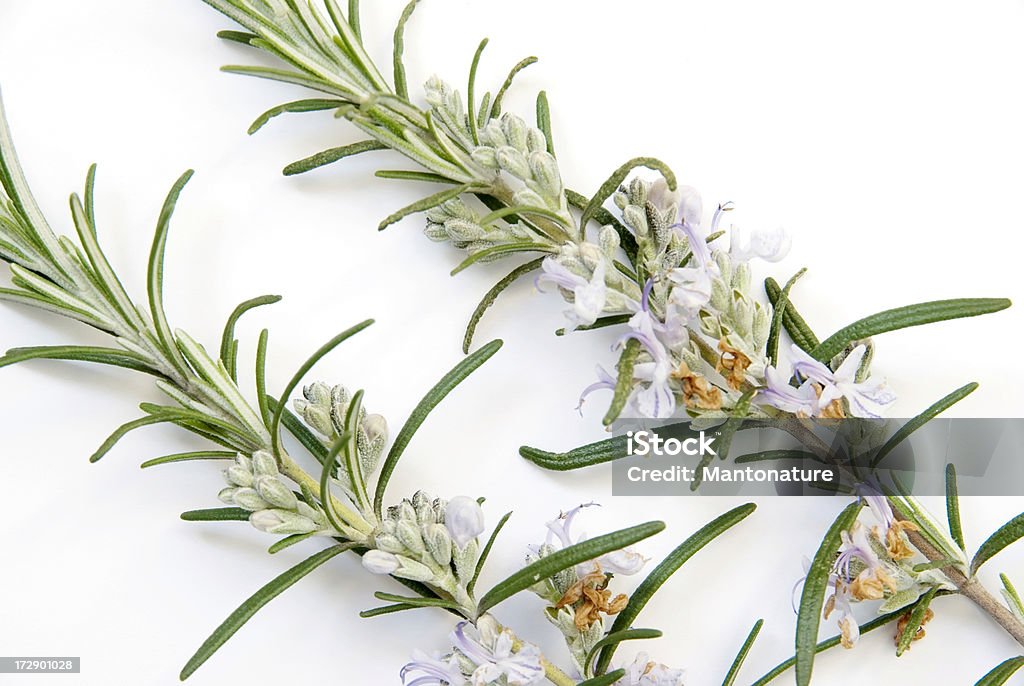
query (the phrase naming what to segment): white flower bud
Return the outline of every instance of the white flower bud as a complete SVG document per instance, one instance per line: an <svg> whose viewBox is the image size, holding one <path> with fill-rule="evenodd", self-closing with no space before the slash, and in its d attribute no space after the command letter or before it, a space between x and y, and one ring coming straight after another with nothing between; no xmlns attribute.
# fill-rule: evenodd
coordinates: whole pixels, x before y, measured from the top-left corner
<svg viewBox="0 0 1024 686"><path fill-rule="evenodd" d="M238 506L251 511L256 511L269 508L269 503L262 499L254 489L250 488L240 488L235 491L233 497L234 503Z"/></svg>
<svg viewBox="0 0 1024 686"><path fill-rule="evenodd" d="M254 480L252 472L243 468L238 465L233 465L223 472L226 479L230 484L243 487L252 487Z"/></svg>
<svg viewBox="0 0 1024 686"><path fill-rule="evenodd" d="M515 205L535 207L545 207L546 205L543 199L540 195L533 190L525 187L516 191L513 195L513 201Z"/></svg>
<svg viewBox="0 0 1024 686"><path fill-rule="evenodd" d="M276 477L263 475L257 478L255 487L260 496L269 503L276 507L288 510L293 510L297 507L298 500L293 492L291 491L280 481Z"/></svg>
<svg viewBox="0 0 1024 686"><path fill-rule="evenodd" d="M527 147L529 151L534 152L547 151L547 140L543 132L539 129L535 127L530 127L527 133Z"/></svg>
<svg viewBox="0 0 1024 686"><path fill-rule="evenodd" d="M317 382L303 387L303 395L309 402L318 405L328 404L330 397L330 388L325 384L321 382Z"/></svg>
<svg viewBox="0 0 1024 686"><path fill-rule="evenodd" d="M448 502L445 512L445 525L454 542L458 548L465 548L467 544L481 534L484 530L484 513L476 500L466 496L457 496Z"/></svg>
<svg viewBox="0 0 1024 686"><path fill-rule="evenodd" d="M626 224L636 232L638 236L646 236L649 228L647 222L646 212L642 208L635 205L628 205L623 211L623 218Z"/></svg>
<svg viewBox="0 0 1024 686"><path fill-rule="evenodd" d="M391 574L398 570L400 566L399 558L394 554L378 550L370 550L363 555L362 559L362 563L365 569L372 573L383 575Z"/></svg>
<svg viewBox="0 0 1024 686"><path fill-rule="evenodd" d="M399 541L411 552L418 555L425 551L425 546L417 524L403 519L397 522L396 527L396 535Z"/></svg>
<svg viewBox="0 0 1024 686"><path fill-rule="evenodd" d="M477 540L473 539L465 546L461 548L453 545L452 554L452 559L456 572L457 578L464 584L468 583L475 573L477 564L479 557L480 547Z"/></svg>
<svg viewBox="0 0 1024 686"><path fill-rule="evenodd" d="M287 535L309 533L315 532L319 528L313 521L289 511L280 509L267 509L255 512L251 515L249 520L252 525L259 530L269 533Z"/></svg>
<svg viewBox="0 0 1024 686"><path fill-rule="evenodd" d="M446 220L444 227L448 235L452 240L459 241L472 241L477 240L483 236L484 232L483 228L475 222L456 218Z"/></svg>
<svg viewBox="0 0 1024 686"><path fill-rule="evenodd" d="M613 259L616 255L620 245L620 237L618 233L613 227L609 225L602 228L599 237L599 243L606 256Z"/></svg>
<svg viewBox="0 0 1024 686"><path fill-rule="evenodd" d="M331 436L333 432L333 425L328 411L320 407L313 405L308 405L303 415L303 418L307 424L319 433L325 436Z"/></svg>
<svg viewBox="0 0 1024 686"><path fill-rule="evenodd" d="M435 223L428 223L424 230L424 234L431 240L435 242L444 242L449 240L449 236L443 224Z"/></svg>
<svg viewBox="0 0 1024 686"><path fill-rule="evenodd" d="M474 149L471 154L472 159L478 164L489 169L498 169L499 165L497 160L496 151L493 147L487 146L479 146Z"/></svg>
<svg viewBox="0 0 1024 686"><path fill-rule="evenodd" d="M509 145L521 151L527 151L527 126L524 120L520 117L511 113L504 113L501 118L502 129L508 141Z"/></svg>
<svg viewBox="0 0 1024 686"><path fill-rule="evenodd" d="M400 553L405 552L406 548L396 536L388 533L381 533L375 539L375 543L380 550L390 553Z"/></svg>
<svg viewBox="0 0 1024 686"><path fill-rule="evenodd" d="M261 475L276 476L279 472L276 460L269 452L261 450L254 453L252 459L253 469L256 475Z"/></svg>
<svg viewBox="0 0 1024 686"><path fill-rule="evenodd" d="M239 489L236 487L227 487L218 492L218 498L227 505L235 505L234 496Z"/></svg>
<svg viewBox="0 0 1024 686"><path fill-rule="evenodd" d="M537 182L546 196L556 198L561 196L563 189L557 162L554 157L545 151L531 152L528 160L533 179Z"/></svg>
<svg viewBox="0 0 1024 686"><path fill-rule="evenodd" d="M508 140L501 128L499 122L492 120L486 125L481 133L481 140L494 148L498 148L509 144Z"/></svg>
<svg viewBox="0 0 1024 686"><path fill-rule="evenodd" d="M394 576L411 580L423 582L427 582L433 580L433 572L424 564L403 556L396 556L400 565L398 569L393 572Z"/></svg>

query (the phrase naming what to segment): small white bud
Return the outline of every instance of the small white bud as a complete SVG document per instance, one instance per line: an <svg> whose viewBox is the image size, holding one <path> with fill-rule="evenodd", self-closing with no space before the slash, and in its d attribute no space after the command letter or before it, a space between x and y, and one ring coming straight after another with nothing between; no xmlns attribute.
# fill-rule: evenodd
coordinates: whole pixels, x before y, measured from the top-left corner
<svg viewBox="0 0 1024 686"><path fill-rule="evenodd" d="M239 489L236 487L227 487L218 492L218 498L227 505L235 505L234 496Z"/></svg>
<svg viewBox="0 0 1024 686"><path fill-rule="evenodd" d="M396 536L388 533L381 533L375 539L375 543L379 549L389 553L398 553L405 552L406 548Z"/></svg>
<svg viewBox="0 0 1024 686"><path fill-rule="evenodd" d="M489 169L498 169L499 165L498 163L495 149L489 146L479 146L474 149L471 154L472 159L478 164Z"/></svg>
<svg viewBox="0 0 1024 686"><path fill-rule="evenodd" d="M418 555L425 551L425 546L417 524L403 519L397 522L396 527L396 535L399 541L411 552Z"/></svg>
<svg viewBox="0 0 1024 686"><path fill-rule="evenodd" d="M254 453L252 460L253 470L256 475L262 475L275 476L279 473L276 460L269 452L261 450Z"/></svg>
<svg viewBox="0 0 1024 686"><path fill-rule="evenodd" d="M620 245L620 237L618 233L613 227L609 225L602 228L599 237L599 243L606 256L613 259L616 255Z"/></svg>
<svg viewBox="0 0 1024 686"><path fill-rule="evenodd" d="M554 157L545 151L531 152L528 160L533 179L538 183L541 189L547 196L556 198L561 196L563 188L558 165Z"/></svg>
<svg viewBox="0 0 1024 686"><path fill-rule="evenodd" d="M445 525L454 542L458 548L465 548L467 544L481 534L484 530L484 513L476 500L466 496L457 496L448 502L445 512Z"/></svg>
<svg viewBox="0 0 1024 686"><path fill-rule="evenodd" d="M540 129L533 127L528 129L527 138L527 147L532 152L547 151L547 140L544 134Z"/></svg>
<svg viewBox="0 0 1024 686"><path fill-rule="evenodd" d="M502 129L508 141L509 145L520 151L525 151L528 149L527 144L527 126L524 120L520 117L511 113L504 113L501 118Z"/></svg>
<svg viewBox="0 0 1024 686"><path fill-rule="evenodd" d="M432 558L444 568L450 564L452 557L452 542L445 526L438 524L430 524L425 527L424 532L424 542Z"/></svg>
<svg viewBox="0 0 1024 686"><path fill-rule="evenodd" d="M233 495L233 500L236 505L244 509L252 511L257 511L270 508L270 504L260 497L256 490L249 488L238 488Z"/></svg>
<svg viewBox="0 0 1024 686"><path fill-rule="evenodd" d="M433 572L424 564L403 556L396 556L401 566L392 573L397 577L423 582L428 582L433 580Z"/></svg>
<svg viewBox="0 0 1024 686"><path fill-rule="evenodd" d="M524 154L515 148L510 146L504 146L497 149L496 158L498 163L501 168L513 176L520 179L527 179L531 177L531 169Z"/></svg>
<svg viewBox="0 0 1024 686"><path fill-rule="evenodd" d="M277 477L264 475L257 478L255 487L260 496L269 503L276 507L288 510L293 510L296 508L298 501L294 493L287 488Z"/></svg>
<svg viewBox="0 0 1024 686"><path fill-rule="evenodd" d="M242 487L251 487L254 481L254 477L251 471L245 469L237 465L233 465L223 472L229 484Z"/></svg>
<svg viewBox="0 0 1024 686"><path fill-rule="evenodd" d="M399 558L394 554L378 550L370 550L362 556L362 563L365 569L372 573L383 575L391 574L398 570L400 566Z"/></svg>

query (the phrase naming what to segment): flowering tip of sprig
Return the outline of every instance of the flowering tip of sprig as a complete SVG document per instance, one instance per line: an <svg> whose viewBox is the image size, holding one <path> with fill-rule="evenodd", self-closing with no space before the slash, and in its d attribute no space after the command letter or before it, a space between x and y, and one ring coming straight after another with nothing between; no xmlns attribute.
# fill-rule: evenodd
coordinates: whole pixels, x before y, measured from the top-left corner
<svg viewBox="0 0 1024 686"><path fill-rule="evenodd" d="M683 686L684 670L671 668L651 660L645 651L637 654L634 660L626 669L626 674L613 686Z"/></svg>
<svg viewBox="0 0 1024 686"><path fill-rule="evenodd" d="M464 548L484 531L485 525L485 519L483 511L477 500L466 496L457 496L449 500L446 508L444 524L457 548Z"/></svg>
<svg viewBox="0 0 1024 686"><path fill-rule="evenodd" d="M649 560L637 552L633 547L629 546L606 554L594 560L582 563L576 569L578 576L582 577L597 569L616 574L631 575L638 573ZM566 512L561 513L559 517L546 523L548 532L546 545L552 547L557 542L562 549L587 540L586 532L575 533L572 530L574 521L579 513L586 508L600 506L594 501L571 508Z"/></svg>
<svg viewBox="0 0 1024 686"><path fill-rule="evenodd" d="M589 279L574 273L558 261L557 257L546 257L542 263L542 274L535 279L535 284L538 290L544 291L543 285L552 284L559 288L572 294L572 307L564 312L571 325L570 330L594 324L605 308L607 297L607 287L605 282L606 270L604 261L598 261Z"/></svg>
<svg viewBox="0 0 1024 686"><path fill-rule="evenodd" d="M477 620L476 636L471 635L472 628L468 621L459 622L450 636L454 651L446 656L430 655L417 651L413 661L402 667L401 674L404 686L436 686L446 684L450 686L482 686L501 684L505 686L527 686L540 682L545 676L540 650L528 642L517 642L511 631L502 627L488 614Z"/></svg>

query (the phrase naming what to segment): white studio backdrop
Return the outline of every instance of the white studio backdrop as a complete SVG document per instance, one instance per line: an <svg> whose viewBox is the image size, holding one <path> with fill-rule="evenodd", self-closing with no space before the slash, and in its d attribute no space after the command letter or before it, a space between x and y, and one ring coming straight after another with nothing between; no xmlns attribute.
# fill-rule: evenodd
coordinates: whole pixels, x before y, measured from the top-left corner
<svg viewBox="0 0 1024 686"><path fill-rule="evenodd" d="M822 334L872 312L916 301L965 296L1006 296L1024 304L1021 270L1024 171L1023 6L1019 1L828 4L809 2L589 2L432 0L421 4L406 33L411 84L437 73L461 85L479 38L492 38L479 78L496 84L520 57L536 53L543 61L522 74L507 105L529 114L536 89L548 90L562 169L571 187L593 191L624 159L656 154L712 202L734 200L733 222L751 228L785 225L794 238L789 258L761 272L782 279L808 265L792 297ZM251 140L244 132L253 117L274 104L305 97L298 89L218 73L219 65L251 61L245 49L215 40L216 30L235 27L197 0L0 2L0 6L0 82L22 161L41 206L57 230L70 231L66 196L82 187L88 163L99 161L97 208L101 240L132 291L142 297L146 255L162 197L182 170L196 168L172 226L167 268L167 308L173 323L212 345L233 305L256 294L281 293L283 303L251 314L240 328L248 367L259 328L271 328L270 389L280 389L307 354L336 332L372 315L378 323L334 352L312 376L366 390L366 404L398 427L426 389L460 358L461 329L479 298L509 267L493 264L448 277L460 256L423 238L418 216L377 234L378 220L420 196L421 188L372 178L375 161L359 158L295 179L279 175L285 163L357 139L356 131L324 114L278 119ZM120 371L40 361L0 371L2 525L0 564L0 655L81 655L80 676L0 676L11 684L174 684L180 667L212 629L256 588L316 548L312 541L270 558L267 538L243 524L188 524L176 518L182 510L217 506L218 466L198 463L139 471L141 460L199 445L180 431L157 427L133 434L96 466L84 459L118 425L137 416L137 402L160 398L148 380ZM609 468L566 474L543 473L516 456L521 443L559 450L599 439L603 397L575 412L579 390L592 380L594 362L613 363L612 336L600 332L555 339L562 304L523 283L500 300L478 331L479 342L502 336L506 347L435 412L416 438L389 492L394 500L422 487L444 495L484 495L490 524L510 508L516 513L498 543L485 584L511 572L559 509L597 499L585 527L592 534L649 519L664 519L669 529L643 546L654 560L738 500L725 498L612 498ZM763 499L756 514L686 564L641 622L665 630L664 639L641 646L659 660L688 669L687 685L717 684L755 618L767 620L739 683L748 682L792 653L791 587L841 503L828 499ZM387 583L364 573L354 559L338 558L270 604L189 681L195 684L393 684L413 648L444 649L451 620L429 610L362 621L357 615ZM1017 307L997 315L880 336L875 367L901 395L897 416L913 414L966 381L981 381L981 389L955 408L956 416L1023 416L1022 312ZM1020 648L965 599L939 601L926 638L897 660L888 628L865 637L855 651L826 652L815 665L816 684L969 684ZM0 309L0 348L100 339L80 327L6 305ZM975 498L963 503L967 543L975 546L1022 507L1022 498ZM524 597L499 608L502 618L558 656L559 638L539 615L540 604ZM389 65L389 37L404 1L364 3L364 32L378 62ZM1024 584L1024 551L1004 551L981 575L992 586L999 570Z"/></svg>

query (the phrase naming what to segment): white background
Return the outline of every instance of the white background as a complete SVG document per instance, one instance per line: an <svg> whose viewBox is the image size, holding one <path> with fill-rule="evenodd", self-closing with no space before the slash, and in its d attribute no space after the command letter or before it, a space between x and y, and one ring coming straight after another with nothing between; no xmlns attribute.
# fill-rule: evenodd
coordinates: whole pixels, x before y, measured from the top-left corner
<svg viewBox="0 0 1024 686"><path fill-rule="evenodd" d="M532 113L532 92L548 89L563 174L571 187L590 192L623 160L641 154L657 154L712 202L735 200L734 222L750 227L785 225L795 237L791 257L767 271L782 280L802 265L811 268L793 296L820 335L884 307L943 297L1008 296L1024 303L1020 265L1022 243L1024 12L1021 2L772 2L433 2L424 2L409 26L407 57L413 85L436 72L461 85L479 37L493 38L480 73L483 84L497 84L520 56L537 53L543 61L523 74L508 106ZM4 2L0 3L0 82L27 174L52 225L68 232L66 194L81 187L88 163L99 161L98 212L102 239L113 262L141 298L146 254L163 194L184 168L197 168L173 224L167 266L168 310L174 323L214 346L224 318L239 301L262 293L283 293L285 302L247 317L240 330L248 364L260 326L271 327L270 385L279 390L306 355L334 333L370 315L379 322L329 357L314 375L368 390L366 403L398 425L428 387L460 357L461 328L481 294L509 268L491 265L448 277L460 256L421 237L422 218L411 218L378 235L378 220L425 190L371 177L375 166L407 167L391 153L354 160L296 179L278 175L285 163L358 137L328 115L290 115L249 140L244 131L255 116L274 104L307 96L297 89L218 73L217 66L251 60L245 49L216 41L214 31L233 26L197 0ZM138 416L137 402L161 399L148 380L119 371L42 361L1 371L0 655L82 655L81 676L0 676L3 684L169 684L204 637L252 591L318 547L311 542L271 558L263 551L270 541L244 524L187 524L176 518L180 510L217 505L218 465L196 463L141 472L142 459L202 445L170 428L154 427L128 437L97 466L84 459L116 425ZM506 339L505 349L436 411L416 438L389 493L394 500L420 486L442 494L486 495L489 521L514 508L483 585L511 572L557 511L596 498L606 506L587 515L590 533L659 517L668 531L643 546L656 559L709 519L739 503L729 499L611 498L608 469L561 475L539 471L516 456L522 442L559 450L601 438L602 397L577 415L575 403L596 362L613 363L604 332L556 339L561 304L523 283L495 306L478 335ZM665 629L665 638L644 646L658 659L687 669L689 685L718 684L754 619L767 621L739 683L747 683L792 652L791 588L841 502L775 499L686 565L639 622ZM267 607L192 678L194 684L397 683L397 670L414 648L443 649L450 619L430 611L360 621L355 611L375 605L373 590L398 588L364 574L354 559L337 558ZM970 379L982 388L955 409L958 416L1023 416L1020 309L991 316L879 337L876 367L902 396L896 415L910 415ZM854 652L830 651L815 664L818 684L970 683L1020 648L966 600L939 600L927 638L897 660L888 628L868 636ZM103 340L83 328L5 305L0 311L0 347ZM974 546L1022 507L1019 497L964 502L967 543ZM499 607L500 617L558 656L558 637L526 596ZM364 3L364 34L382 66L401 1ZM1004 551L981 575L992 586L1000 569L1024 585L1024 552Z"/></svg>

